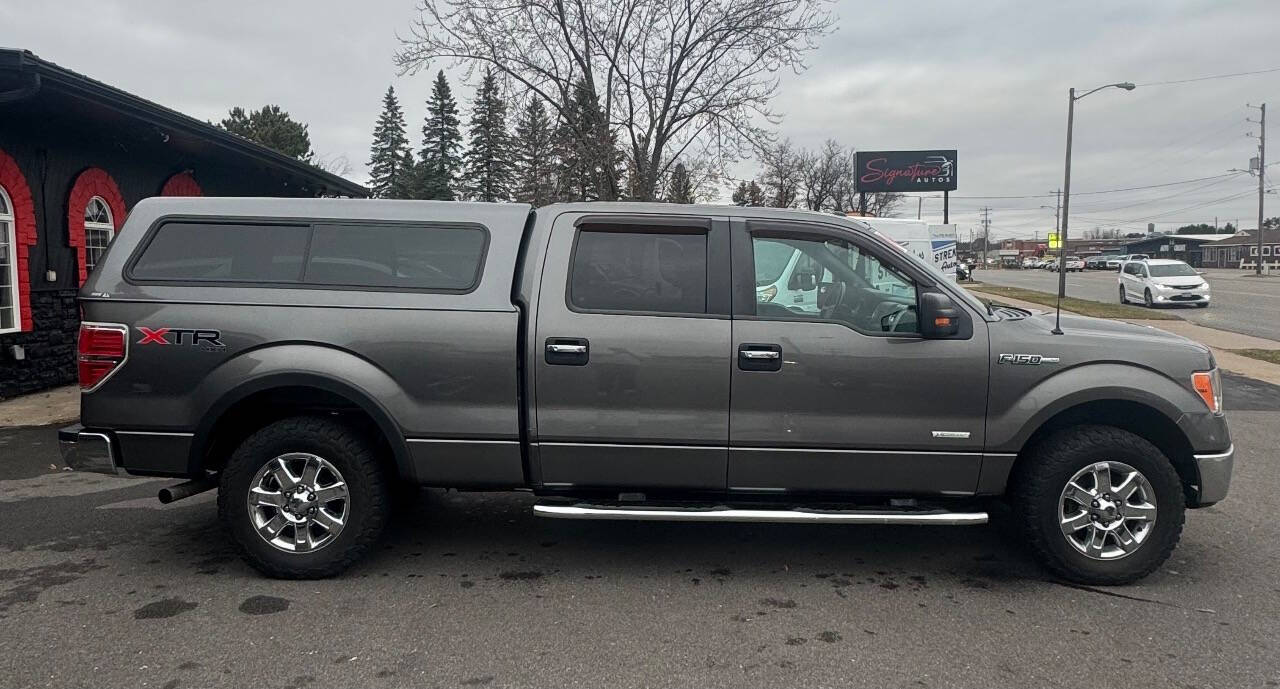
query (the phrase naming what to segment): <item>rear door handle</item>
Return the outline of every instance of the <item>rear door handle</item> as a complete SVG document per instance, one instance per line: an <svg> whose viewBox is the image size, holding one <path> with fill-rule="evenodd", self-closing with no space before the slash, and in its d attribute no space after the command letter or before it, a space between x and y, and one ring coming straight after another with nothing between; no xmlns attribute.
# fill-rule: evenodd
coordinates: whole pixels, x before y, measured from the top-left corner
<svg viewBox="0 0 1280 689"><path fill-rule="evenodd" d="M546 339L544 356L547 364L556 365L582 366L587 364L589 360L589 341L584 338L571 338L554 337Z"/></svg>
<svg viewBox="0 0 1280 689"><path fill-rule="evenodd" d="M738 353L738 366L740 370L749 371L781 371L782 357L782 350L780 345L774 344L744 343L739 346Z"/></svg>

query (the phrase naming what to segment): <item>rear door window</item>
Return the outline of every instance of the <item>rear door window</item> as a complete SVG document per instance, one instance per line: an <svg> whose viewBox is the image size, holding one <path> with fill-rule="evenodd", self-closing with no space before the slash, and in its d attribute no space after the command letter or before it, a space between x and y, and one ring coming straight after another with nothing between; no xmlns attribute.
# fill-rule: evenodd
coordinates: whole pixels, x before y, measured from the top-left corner
<svg viewBox="0 0 1280 689"><path fill-rule="evenodd" d="M219 223L167 222L159 228L130 271L133 277L148 280L296 283L301 279L303 262L311 230L308 225L266 225Z"/></svg>
<svg viewBox="0 0 1280 689"><path fill-rule="evenodd" d="M307 284L457 291L473 289L478 280L486 243L486 232L475 227L407 226L401 225L316 225L305 276Z"/></svg>
<svg viewBox="0 0 1280 689"><path fill-rule="evenodd" d="M569 301L578 310L631 312L665 314L703 314L707 312L707 235L703 233L597 231L579 230L571 268Z"/></svg>

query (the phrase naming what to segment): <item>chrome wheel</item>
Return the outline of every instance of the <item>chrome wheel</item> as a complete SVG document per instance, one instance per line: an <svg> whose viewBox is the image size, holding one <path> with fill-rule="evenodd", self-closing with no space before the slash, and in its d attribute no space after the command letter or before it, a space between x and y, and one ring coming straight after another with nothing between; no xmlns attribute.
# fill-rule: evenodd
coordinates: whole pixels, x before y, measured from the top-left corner
<svg viewBox="0 0 1280 689"><path fill-rule="evenodd" d="M1120 462L1106 461L1092 464L1078 471L1066 485L1060 496L1060 529L1069 544L1079 552L1093 559L1114 560L1128 556L1137 550L1153 531L1157 514L1157 509L1154 490L1146 477L1133 467Z"/></svg>
<svg viewBox="0 0 1280 689"><path fill-rule="evenodd" d="M350 512L348 488L337 468L325 459L310 453L288 453L274 458L259 469L250 483L247 502L251 524L260 537L273 546L283 551L295 553L315 551L331 543L342 531Z"/></svg>

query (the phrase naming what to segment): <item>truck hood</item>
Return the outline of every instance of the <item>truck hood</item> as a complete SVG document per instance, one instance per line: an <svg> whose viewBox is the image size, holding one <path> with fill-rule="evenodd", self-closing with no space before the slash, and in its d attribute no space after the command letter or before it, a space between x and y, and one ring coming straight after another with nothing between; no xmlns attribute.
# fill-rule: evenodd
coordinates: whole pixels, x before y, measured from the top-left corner
<svg viewBox="0 0 1280 689"><path fill-rule="evenodd" d="M1062 335L1053 335L1054 315L1052 311L1034 311L1029 317L1008 319L995 323L992 327L1009 328L1008 334L1027 345L1029 352L1052 356L1061 356L1064 362L1084 363L1090 360L1121 360L1158 368L1161 361L1171 358L1189 357L1197 360L1202 369L1213 360L1208 347L1187 338L1152 327L1115 320L1063 314L1061 318Z"/></svg>

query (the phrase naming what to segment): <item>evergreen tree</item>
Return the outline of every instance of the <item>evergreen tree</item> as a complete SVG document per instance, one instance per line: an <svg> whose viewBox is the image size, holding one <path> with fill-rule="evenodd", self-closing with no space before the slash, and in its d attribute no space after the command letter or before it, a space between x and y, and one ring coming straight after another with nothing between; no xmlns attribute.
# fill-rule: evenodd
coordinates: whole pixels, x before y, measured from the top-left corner
<svg viewBox="0 0 1280 689"><path fill-rule="evenodd" d="M414 196L418 198L444 200L453 200L457 198L454 188L461 166L461 136L456 104L444 72L440 71L433 85L432 93L427 103L427 113L423 131L423 143L418 162Z"/></svg>
<svg viewBox="0 0 1280 689"><path fill-rule="evenodd" d="M741 181L735 190L732 195L732 201L735 205L742 206L760 207L765 205L764 198L764 192L754 179L749 182L745 181Z"/></svg>
<svg viewBox="0 0 1280 689"><path fill-rule="evenodd" d="M417 198L417 188L419 171L416 165L412 152L406 148L397 162L398 170L390 190L389 198L400 199L412 199Z"/></svg>
<svg viewBox="0 0 1280 689"><path fill-rule="evenodd" d="M463 186L469 198L479 201L507 201L511 197L512 175L512 149L511 138L506 127L506 103L501 97L497 81L491 70L487 68L473 104L469 133L470 139L467 152L464 157L465 179Z"/></svg>
<svg viewBox="0 0 1280 689"><path fill-rule="evenodd" d="M695 202L695 189L693 181L688 169L683 163L677 162L670 175L666 191L666 201L670 203L690 204Z"/></svg>
<svg viewBox="0 0 1280 689"><path fill-rule="evenodd" d="M623 158L618 149L615 135L594 91L583 79L576 83L557 132L557 146L560 159L560 196L566 200L615 200L619 197L620 167Z"/></svg>
<svg viewBox="0 0 1280 689"><path fill-rule="evenodd" d="M543 104L536 95L530 95L528 102L522 110L516 124L513 151L515 186L514 200L540 206L553 202L555 198L555 134Z"/></svg>
<svg viewBox="0 0 1280 689"><path fill-rule="evenodd" d="M223 129L273 149L285 155L310 163L315 153L311 149L307 125L291 119L288 112L275 105L266 105L262 109L246 112L241 106L230 109L228 117L223 119L218 126Z"/></svg>
<svg viewBox="0 0 1280 689"><path fill-rule="evenodd" d="M404 116L393 87L389 87L383 99L383 107L375 128L369 163L371 197L376 198L403 198L406 185L402 177L406 172L412 175L412 168L406 171L404 167L404 158L408 152L408 141Z"/></svg>

